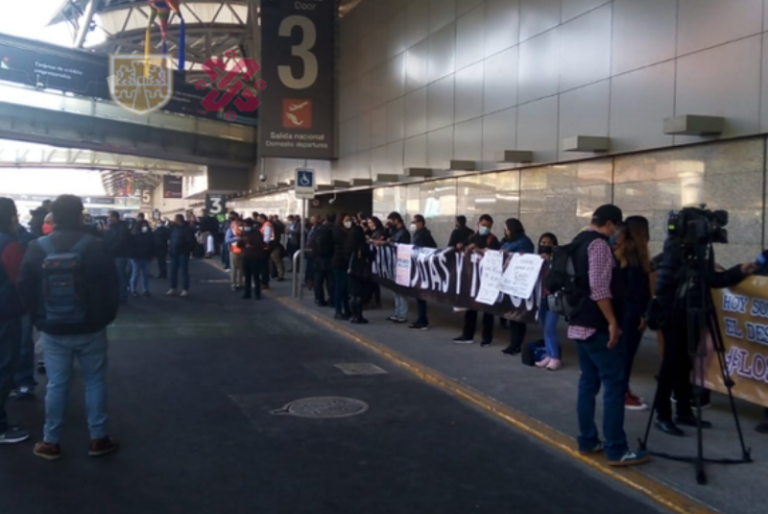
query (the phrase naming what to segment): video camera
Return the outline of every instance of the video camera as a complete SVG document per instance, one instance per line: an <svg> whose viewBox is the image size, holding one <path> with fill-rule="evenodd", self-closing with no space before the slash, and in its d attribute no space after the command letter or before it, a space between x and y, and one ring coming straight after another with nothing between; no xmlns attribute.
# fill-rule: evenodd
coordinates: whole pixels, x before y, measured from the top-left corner
<svg viewBox="0 0 768 514"><path fill-rule="evenodd" d="M704 204L699 207L688 207L678 211L673 211L669 214L667 226L669 236L677 240L680 244L693 246L700 245L707 245L713 243L728 244L728 233L724 227L728 224L729 218L728 212L724 210L718 210L714 211L707 209Z"/></svg>

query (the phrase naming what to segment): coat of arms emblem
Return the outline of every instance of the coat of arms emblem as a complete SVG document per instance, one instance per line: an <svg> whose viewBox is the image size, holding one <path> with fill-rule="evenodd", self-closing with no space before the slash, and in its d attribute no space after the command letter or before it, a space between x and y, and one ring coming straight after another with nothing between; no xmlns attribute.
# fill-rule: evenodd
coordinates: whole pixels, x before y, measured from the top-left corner
<svg viewBox="0 0 768 514"><path fill-rule="evenodd" d="M171 100L173 93L173 74L170 56L160 55L137 55L110 55L110 75L109 82L110 96L121 108L138 115L145 115L158 110L165 106Z"/></svg>

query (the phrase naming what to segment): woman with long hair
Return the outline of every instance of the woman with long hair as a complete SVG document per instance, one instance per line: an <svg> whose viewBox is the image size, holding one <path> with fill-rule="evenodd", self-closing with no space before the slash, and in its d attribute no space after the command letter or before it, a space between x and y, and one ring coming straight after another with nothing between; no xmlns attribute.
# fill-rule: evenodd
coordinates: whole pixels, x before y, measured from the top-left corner
<svg viewBox="0 0 768 514"><path fill-rule="evenodd" d="M645 312L651 297L650 275L651 267L648 243L648 221L640 216L628 217L620 231L614 249L625 291L625 303L620 346L624 348L626 358L625 363L626 386L625 399L625 408L629 410L645 410L649 407L643 400L632 393L629 384L634 360L646 327Z"/></svg>
<svg viewBox="0 0 768 514"><path fill-rule="evenodd" d="M386 230L383 224L379 218L375 216L371 216L367 221L367 227L368 229L366 237L368 243L375 244L386 239ZM372 280L366 296L366 309L381 309L381 289L379 284Z"/></svg>
<svg viewBox="0 0 768 514"><path fill-rule="evenodd" d="M505 236L501 243L501 249L511 253L534 253L535 249L532 241L526 234L522 224L517 218L510 218L505 221ZM501 351L508 355L515 355L521 352L527 329L527 324L524 322L509 320L508 323L511 335L509 347Z"/></svg>
<svg viewBox="0 0 768 514"><path fill-rule="evenodd" d="M546 357L536 363L536 366L551 371L557 371L562 367L561 350L557 330L559 318L558 314L548 309L548 306L545 295L540 308L540 318L544 331L544 339L546 351ZM545 233L540 236L537 249L540 256L547 260L551 257L553 249L558 246L558 239L553 233Z"/></svg>

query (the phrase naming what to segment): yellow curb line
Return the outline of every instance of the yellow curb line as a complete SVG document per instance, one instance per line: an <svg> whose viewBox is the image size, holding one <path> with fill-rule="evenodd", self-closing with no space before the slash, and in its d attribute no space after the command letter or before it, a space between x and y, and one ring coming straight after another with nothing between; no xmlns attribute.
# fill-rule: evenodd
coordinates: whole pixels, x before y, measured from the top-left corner
<svg viewBox="0 0 768 514"><path fill-rule="evenodd" d="M281 297L277 301L309 317L317 323L363 346L427 382L458 397L463 399L532 436L560 450L575 459L588 465L607 476L641 493L674 512L681 514L721 514L721 513L658 481L632 469L620 469L609 466L603 457L581 455L574 447L574 440L549 426L514 409L406 356L320 315L289 298Z"/></svg>

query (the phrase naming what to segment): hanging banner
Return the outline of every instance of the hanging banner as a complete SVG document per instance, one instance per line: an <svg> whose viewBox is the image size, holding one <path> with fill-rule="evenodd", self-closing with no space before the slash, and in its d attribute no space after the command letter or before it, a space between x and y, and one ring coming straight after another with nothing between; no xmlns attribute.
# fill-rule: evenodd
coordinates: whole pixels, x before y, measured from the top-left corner
<svg viewBox="0 0 768 514"><path fill-rule="evenodd" d="M400 294L447 305L492 313L513 320L531 322L536 321L541 298L541 278L544 268L532 269L534 287L529 299L523 299L500 293L504 268L510 265L514 254L504 252L458 251L452 248L439 250L403 245L373 246L374 260L372 268L374 280L382 286ZM410 254L410 265L406 264L403 260L406 254ZM529 277L520 277L528 284ZM409 270L407 283L405 269Z"/></svg>
<svg viewBox="0 0 768 514"><path fill-rule="evenodd" d="M725 361L728 372L735 385L732 391L735 397L754 403L768 407L768 277L755 277L749 278L734 288L719 290L712 290L712 296L725 349ZM723 379L717 354L711 337L708 337L704 365L704 387L723 393L727 393Z"/></svg>
<svg viewBox="0 0 768 514"><path fill-rule="evenodd" d="M335 28L337 13L337 2L333 0L262 1L261 14L262 48L270 50L262 53L262 78L268 86L261 92L262 103L259 109L259 156L310 159L331 159L335 157L334 138L335 120L334 83Z"/></svg>
<svg viewBox="0 0 768 514"><path fill-rule="evenodd" d="M220 194L206 194L205 207L206 215L208 216L217 217L222 214L226 214L227 210L226 203L226 195Z"/></svg>
<svg viewBox="0 0 768 514"><path fill-rule="evenodd" d="M167 199L181 199L183 196L183 187L182 176L165 175L163 178L163 196Z"/></svg>

